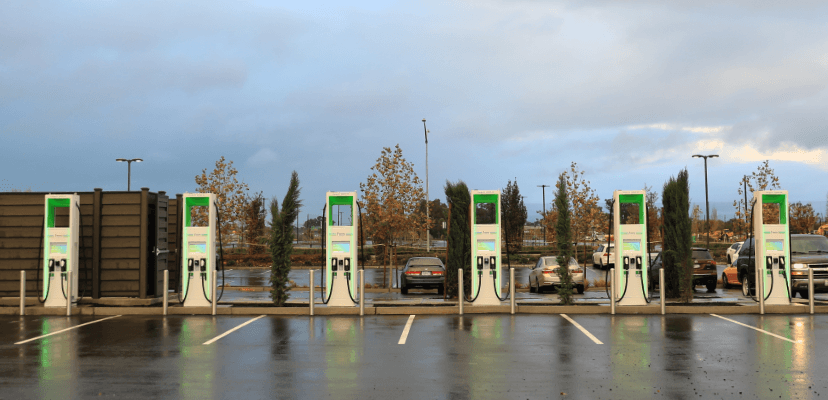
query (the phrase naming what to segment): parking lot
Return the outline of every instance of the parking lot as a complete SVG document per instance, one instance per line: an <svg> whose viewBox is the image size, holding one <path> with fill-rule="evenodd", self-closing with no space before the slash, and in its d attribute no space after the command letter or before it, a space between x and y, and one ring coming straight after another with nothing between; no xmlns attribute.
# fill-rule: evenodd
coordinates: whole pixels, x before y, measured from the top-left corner
<svg viewBox="0 0 828 400"><path fill-rule="evenodd" d="M709 315L623 316L563 315L385 316L252 316L154 316L76 317L10 316L0 317L0 398L68 398L93 397L130 398L167 397L196 398L570 398L735 398L816 398L827 392L825 347L818 344L828 340L828 316L786 315Z"/></svg>
<svg viewBox="0 0 828 400"><path fill-rule="evenodd" d="M269 284L270 271L262 269L235 269L226 271L225 275L227 284L235 288L245 288L241 290L226 290L221 302L227 304L249 301L270 302L270 295L264 286ZM443 296L437 294L437 290L425 290L413 289L406 295L402 295L392 283L392 289L387 291L379 290L365 292L367 304L387 302L428 302L441 301ZM743 297L740 286L724 289L720 283L714 292L708 292L704 286L698 286L694 295L695 302L756 304L753 300ZM556 291L547 291L540 293L529 293L527 289L519 289L516 293L516 300L523 304L556 304L559 300ZM574 294L575 304L610 304L604 287L591 287L585 294ZM379 287L384 280L393 283L393 268L384 278L382 269L365 268L365 282ZM309 278L308 269L295 269L290 272L290 280L301 286L307 286ZM606 271L589 266L585 267L587 280L592 284L595 279L604 280ZM297 288L290 292L291 302L307 304L308 299L307 289ZM530 269L518 266L515 270L515 282L525 287ZM318 288L320 284L320 272L317 268L315 272L315 285L317 289L315 299L318 304L322 299ZM815 302L819 305L828 303L828 293L815 293ZM720 278L725 265L718 265L717 274ZM504 281L504 293L508 293L508 278ZM793 301L805 304L808 301L797 297ZM262 287L263 291L252 291L248 289ZM658 289L653 294L653 298L658 299ZM508 277L508 269L502 272ZM219 275L219 284L223 283Z"/></svg>

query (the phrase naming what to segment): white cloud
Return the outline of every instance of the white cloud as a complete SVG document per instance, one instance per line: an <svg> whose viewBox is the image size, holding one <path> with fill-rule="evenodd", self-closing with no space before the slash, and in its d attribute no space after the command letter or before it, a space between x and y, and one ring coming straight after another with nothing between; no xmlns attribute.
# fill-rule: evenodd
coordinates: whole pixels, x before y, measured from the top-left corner
<svg viewBox="0 0 828 400"><path fill-rule="evenodd" d="M765 151L761 151L749 145L744 145L736 147L722 145L722 154L723 158L742 163L768 160L789 161L813 165L815 165L821 169L828 171L828 159L826 150L822 148L810 149L804 149L792 143L783 143L778 148Z"/></svg>
<svg viewBox="0 0 828 400"><path fill-rule="evenodd" d="M684 131L696 133L703 133L707 134L718 133L731 129L731 126L682 126L673 124L661 123L649 124L628 126L627 129L631 130L650 129L655 129L667 131Z"/></svg>

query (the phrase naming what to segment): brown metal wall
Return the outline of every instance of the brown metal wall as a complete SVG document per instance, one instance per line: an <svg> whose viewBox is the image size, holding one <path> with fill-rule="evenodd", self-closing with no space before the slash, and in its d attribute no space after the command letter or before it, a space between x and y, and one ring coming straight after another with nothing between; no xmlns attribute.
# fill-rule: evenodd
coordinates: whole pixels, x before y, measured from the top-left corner
<svg viewBox="0 0 828 400"><path fill-rule="evenodd" d="M0 297L19 297L20 271L25 269L27 276L26 287L27 293L34 293L38 286L39 257L42 257L41 248L41 240L44 211L44 193L0 193ZM92 193L80 193L80 205L81 235L79 257L80 270L79 281L79 290L87 296L91 295L92 252L93 232ZM64 225L68 224L68 210L59 209L55 224Z"/></svg>
<svg viewBox="0 0 828 400"><path fill-rule="evenodd" d="M104 192L96 188L94 192L79 193L81 210L80 272L79 279L80 288L86 297L155 297L160 295L155 282L147 282L148 263L162 272L168 262L152 263L149 257L154 257L155 243L148 243L148 208L158 204L158 195L144 188L139 192ZM0 297L18 297L20 270L27 270L26 288L29 295L40 294L38 275L44 207L44 193L15 193L1 192L0 197ZM169 249L171 262L178 240L174 240L174 227L165 227L170 232ZM174 201L170 200L170 214L174 207ZM171 281L175 275L170 271ZM57 223L61 223L59 214ZM167 221L159 219L161 224Z"/></svg>

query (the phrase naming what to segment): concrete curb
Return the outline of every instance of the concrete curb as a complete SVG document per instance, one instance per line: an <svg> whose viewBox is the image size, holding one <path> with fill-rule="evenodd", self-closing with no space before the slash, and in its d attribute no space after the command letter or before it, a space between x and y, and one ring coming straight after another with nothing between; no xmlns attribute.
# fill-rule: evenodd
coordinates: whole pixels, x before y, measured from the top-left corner
<svg viewBox="0 0 828 400"><path fill-rule="evenodd" d="M459 315L459 306L403 306L365 307L365 315ZM517 305L515 314L602 314L609 315L611 309L605 305L581 305L567 306L553 305L549 306ZM306 307L240 306L219 306L216 315L282 315L287 316L308 315L310 310ZM745 306L733 305L727 306L700 305L696 306L666 306L666 314L741 314L746 315L759 313L758 305ZM93 307L85 306L72 308L72 315L104 316L121 315L162 315L162 307ZM616 308L616 315L660 315L660 305L630 306ZM510 314L510 306L477 306L465 305L464 314ZM359 315L359 307L334 308L317 305L314 311L316 315L328 316L335 315ZM808 307L801 305L789 306L766 306L766 314L780 315L789 314L808 314ZM26 307L26 315L43 316L65 316L65 308ZM186 308L178 307L169 307L169 315L211 315L211 309L207 307ZM19 315L19 307L0 307L0 315ZM828 314L828 306L815 306L815 314Z"/></svg>

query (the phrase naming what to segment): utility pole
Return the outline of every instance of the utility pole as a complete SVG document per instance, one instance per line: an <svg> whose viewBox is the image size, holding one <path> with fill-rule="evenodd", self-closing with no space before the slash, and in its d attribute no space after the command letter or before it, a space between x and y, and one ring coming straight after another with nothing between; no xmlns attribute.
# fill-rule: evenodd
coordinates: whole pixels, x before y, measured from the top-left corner
<svg viewBox="0 0 828 400"><path fill-rule="evenodd" d="M545 244L546 238L546 226L544 221L543 223L543 218L544 220L546 216L545 203L545 188L551 186L544 184L540 185L536 186L542 188L543 198L543 211L542 228L543 234L542 243Z"/></svg>
<svg viewBox="0 0 828 400"><path fill-rule="evenodd" d="M713 158L720 157L717 155L700 155L696 154L691 157L698 158L704 158L705 178L705 188L706 210L706 224L705 228L707 237L707 248L710 249L710 240L709 217L709 212L708 189L707 158Z"/></svg>
<svg viewBox="0 0 828 400"><path fill-rule="evenodd" d="M426 160L426 202L427 224L426 228L427 248L427 252L431 251L430 250L430 233L429 228L430 222L429 205L430 199L429 194L428 171L428 144L427 135L429 131L426 128L426 119L423 117L422 121L424 125L425 140Z"/></svg>

